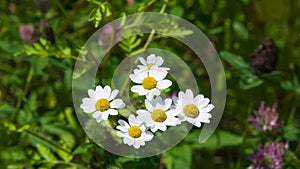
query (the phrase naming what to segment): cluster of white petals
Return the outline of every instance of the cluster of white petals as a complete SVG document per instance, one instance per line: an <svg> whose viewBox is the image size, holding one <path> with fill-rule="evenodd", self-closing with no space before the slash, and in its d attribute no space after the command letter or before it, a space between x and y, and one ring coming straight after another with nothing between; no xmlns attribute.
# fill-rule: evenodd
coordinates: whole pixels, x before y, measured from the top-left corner
<svg viewBox="0 0 300 169"><path fill-rule="evenodd" d="M117 132L117 136L123 138L123 143L138 149L147 142L152 140L155 132L159 130L163 132L166 131L169 126L174 126L179 125L183 122L187 122L192 124L197 127L201 127L201 123L210 123L210 119L212 116L209 112L214 108L214 104L210 104L210 100L201 94L194 96L194 94L189 88L185 92L180 91L177 97L163 99L160 95L162 91L168 88L172 85L172 81L166 79L170 68L162 67L164 61L162 57L151 54L146 59L142 58L138 58L142 64L137 66L137 67L129 77L134 84L131 88L132 92L136 93L140 96L145 96L145 105L146 109L140 109L128 117L128 122L121 120L118 121ZM93 113L92 116L98 122L108 119L110 115L114 116L118 115L118 109L126 107L123 101L121 98L115 99L119 92L117 89L113 90L108 86L103 87L99 85L95 90L89 89L87 98L83 98L82 103L80 106L85 113Z"/></svg>

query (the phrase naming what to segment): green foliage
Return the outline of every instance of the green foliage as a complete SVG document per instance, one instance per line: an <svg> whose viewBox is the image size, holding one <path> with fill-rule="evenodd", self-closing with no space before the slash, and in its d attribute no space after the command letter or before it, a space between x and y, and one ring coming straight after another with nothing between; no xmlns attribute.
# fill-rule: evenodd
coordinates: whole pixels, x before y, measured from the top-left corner
<svg viewBox="0 0 300 169"><path fill-rule="evenodd" d="M300 66L299 57L300 3L296 0L262 0L258 1L242 0L235 1L231 0L189 0L183 1L159 0L134 1L131 5L128 1L106 0L49 1L49 9L44 12L38 4L31 0L16 1L2 0L0 4L0 129L0 168L22 169L27 168L59 168L79 169L106 168L161 168L174 169L207 168L229 169L246 168L251 164L247 156L269 140L289 141L289 149L284 156L284 169L297 169L300 165L299 117L300 105ZM203 144L197 143L201 129L195 128L176 146L161 155L140 159L121 157L106 151L91 141L82 129L73 107L72 96L72 79L84 75L88 69L73 75L72 71L80 50L89 37L100 27L117 18L122 17L121 24L126 20L126 16L138 12L154 12L169 13L184 18L199 27L209 38L219 53L226 72L228 96L224 113L217 131ZM111 82L104 77L110 77L124 57L137 54L150 47L164 48L176 54L189 65L197 80L202 92L209 95L211 89L207 73L201 62L189 48L178 42L173 38L191 36L193 32L171 21L157 19L157 25L149 25L145 22L143 26L155 28L151 34L143 34L127 37L115 46L109 53L107 62L102 65L108 71L99 71L104 76L95 78L105 84ZM251 55L264 38L273 38L280 51L278 63L275 71L257 76L253 73L249 66ZM249 125L248 117L263 99L268 105L278 102L279 126L274 132L261 133ZM30 41L21 38L20 28L21 24L31 24L35 30ZM120 110L120 114L125 117L132 113L131 106ZM137 106L142 100L136 95L131 95ZM154 33L159 31L163 36Z"/></svg>

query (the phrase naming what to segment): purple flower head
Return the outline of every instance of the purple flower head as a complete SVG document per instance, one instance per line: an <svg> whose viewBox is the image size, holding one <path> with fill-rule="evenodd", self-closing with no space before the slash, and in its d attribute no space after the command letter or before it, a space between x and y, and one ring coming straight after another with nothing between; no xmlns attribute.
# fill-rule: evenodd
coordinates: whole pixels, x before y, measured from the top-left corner
<svg viewBox="0 0 300 169"><path fill-rule="evenodd" d="M34 31L34 26L32 25L26 25L22 24L19 28L19 32L22 40L26 42L30 42L32 39Z"/></svg>
<svg viewBox="0 0 300 169"><path fill-rule="evenodd" d="M268 107L265 107L265 103L266 102L262 101L260 106L258 110L254 110L254 112L252 116L250 116L248 120L249 120L250 124L258 130L263 131L271 131L275 128L278 127L277 121L278 119L278 114L276 108L277 110L277 104L273 104L272 108Z"/></svg>
<svg viewBox="0 0 300 169"><path fill-rule="evenodd" d="M253 164L248 168L262 169L281 169L283 160L282 158L287 148L288 150L288 142L284 143L280 143L275 141L271 142L266 146L261 146L258 150L254 151L254 153L249 156L249 158L252 162Z"/></svg>

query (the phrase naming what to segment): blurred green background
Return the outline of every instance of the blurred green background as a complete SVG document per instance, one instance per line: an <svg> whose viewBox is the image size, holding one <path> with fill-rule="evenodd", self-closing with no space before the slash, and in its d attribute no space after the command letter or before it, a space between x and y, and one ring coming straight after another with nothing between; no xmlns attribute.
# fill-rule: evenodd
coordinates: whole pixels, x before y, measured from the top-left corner
<svg viewBox="0 0 300 169"><path fill-rule="evenodd" d="M0 168L20 169L25 168L148 168L170 169L201 168L235 169L246 168L252 164L248 156L262 144L271 140L284 141L289 141L290 147L284 158L283 168L300 168L300 141L299 137L300 117L300 9L300 0L187 0L183 1L159 0L112 0L108 1L100 0L67 0L63 1L55 0L1 0L0 6ZM226 72L227 86L227 100L224 114L217 130L214 134L204 145L197 142L201 129L193 129L189 135L177 146L161 155L149 158L139 159L120 157L106 151L92 142L86 135L80 126L73 108L71 87L73 67L81 48L89 37L99 28L109 22L122 16L144 11L151 12L163 12L179 16L191 22L204 32L211 41L220 55ZM182 57L193 71L204 94L209 96L210 86L207 74L200 60L192 55L190 49L172 39L154 35L153 40L145 47L154 47L166 45L170 51ZM141 35L120 43L109 53L111 59L104 65L109 71L104 73L98 80L100 84L108 84L114 69L124 58L145 46L149 35ZM278 106L279 120L280 127L274 132L262 133L254 129L248 122L248 118L252 112L258 108L263 99L269 107L276 102ZM255 50L268 38L272 38L279 50L278 59L275 70L258 74L253 73L253 69L250 65Z"/></svg>

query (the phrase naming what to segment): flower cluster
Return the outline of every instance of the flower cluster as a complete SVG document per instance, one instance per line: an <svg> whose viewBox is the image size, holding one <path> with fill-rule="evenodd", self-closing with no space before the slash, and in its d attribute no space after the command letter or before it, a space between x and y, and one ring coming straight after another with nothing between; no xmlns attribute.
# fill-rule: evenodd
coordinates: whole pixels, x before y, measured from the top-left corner
<svg viewBox="0 0 300 169"><path fill-rule="evenodd" d="M263 146L261 146L258 150L254 151L254 153L249 156L249 158L252 162L253 164L247 169L281 169L282 167L282 161L283 161L282 157L288 147L288 143L281 143L274 141L272 142L270 142L269 145Z"/></svg>
<svg viewBox="0 0 300 169"><path fill-rule="evenodd" d="M192 124L197 127L201 127L201 123L210 123L210 119L212 116L209 112L214 108L214 104L210 104L210 100L201 94L194 96L193 92L188 88L185 92L180 91L177 96L172 95L172 98L162 98L161 93L172 85L172 81L166 79L170 68L162 67L164 61L162 57L151 54L146 59L142 58L139 58L141 65L138 65L137 67L129 77L134 84L131 88L131 92L138 93L139 96L146 96L144 101L146 109L139 109L128 117L128 123L124 120L118 120L117 132L117 136L123 138L123 143L133 147L137 149L145 145L145 142L152 140L155 132L159 130L163 132L167 130L167 127L179 125L185 121ZM108 119L109 115L118 115L118 111L117 109L126 107L122 99L115 99L119 91L116 89L112 91L110 87L106 85L103 89L101 86L97 86L95 91L91 89L88 90L89 97L82 100L82 104L80 106L85 113L93 113L92 117L98 122Z"/></svg>
<svg viewBox="0 0 300 169"><path fill-rule="evenodd" d="M276 141L272 141L273 139L273 138L266 142L264 146L260 146L260 148L254 151L249 157L252 163L247 169L281 169L283 164L283 156L285 152L288 148L288 142L285 143ZM265 103L266 102L262 101L258 110L254 110L253 115L249 117L249 121L251 125L263 134L267 131L271 132L272 131L280 125L277 123L278 117L277 108L277 104L273 104L272 108L270 107L265 107Z"/></svg>
<svg viewBox="0 0 300 169"><path fill-rule="evenodd" d="M262 101L260 106L259 109L254 111L254 115L249 117L249 121L251 125L255 128L260 131L271 131L277 127L278 127L277 120L278 120L277 105L275 104L273 104L272 108L268 107L265 107L265 103L266 102Z"/></svg>

